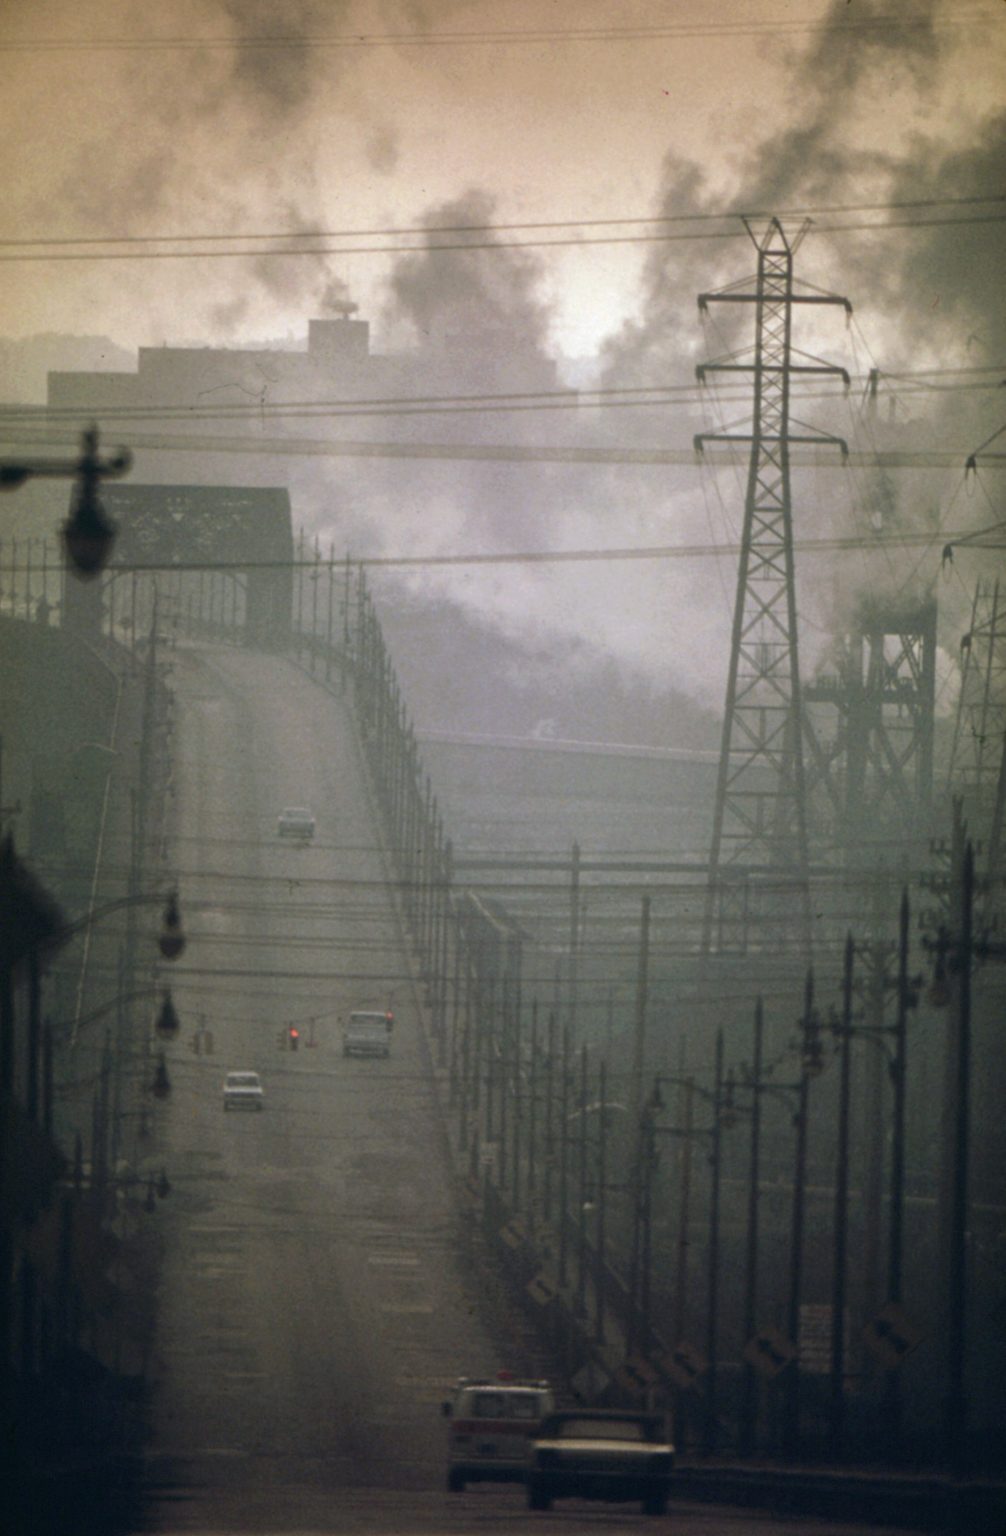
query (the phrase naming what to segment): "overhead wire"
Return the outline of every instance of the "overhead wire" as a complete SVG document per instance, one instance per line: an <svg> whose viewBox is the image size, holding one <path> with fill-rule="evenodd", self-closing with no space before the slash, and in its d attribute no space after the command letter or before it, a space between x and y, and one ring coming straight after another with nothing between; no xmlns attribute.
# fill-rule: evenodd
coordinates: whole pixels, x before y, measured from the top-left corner
<svg viewBox="0 0 1006 1536"><path fill-rule="evenodd" d="M377 440L338 438L273 437L262 434L230 437L204 433L130 433L130 449L163 452L312 457L561 464L613 464L642 466L697 465L694 447L581 446L575 443L542 444L475 442L432 442L417 439ZM884 449L878 457L868 454L850 455L869 465L876 463L887 468L955 468L964 461L966 449ZM0 420L0 440L18 445L19 453L29 446L60 447L79 445L79 436L68 421L66 428L36 429ZM734 451L723 445L715 445L706 452L711 461L723 464L738 462ZM795 469L819 463L812 451L796 450L789 456ZM89 422L94 413L82 412Z"/></svg>
<svg viewBox="0 0 1006 1536"><path fill-rule="evenodd" d="M748 239L745 229L652 234L565 236L524 240L427 241L419 244L334 246L324 245L245 248L230 250L149 250L22 252L0 251L0 263L51 263L215 260L337 256L421 254L427 255L439 252L536 250L542 249ZM855 233L988 225L1006 222L1006 213L954 218L923 218L836 224L814 223L809 235Z"/></svg>
<svg viewBox="0 0 1006 1536"><path fill-rule="evenodd" d="M49 247L107 245L137 245L230 242L238 240L267 240L271 241L408 237L420 235L512 233L554 229L586 229L618 227L628 225L674 225L729 221L745 217L806 217L849 213L906 211L912 209L954 208L1006 203L1006 194L989 194L952 198L945 197L771 209L743 209L684 214L527 221L454 224L428 224L334 229L256 232L138 235L0 237L0 250L43 245Z"/></svg>
<svg viewBox="0 0 1006 1536"><path fill-rule="evenodd" d="M107 424L139 422L269 422L352 419L364 417L396 419L421 416L532 413L556 411L584 412L628 408L639 409L698 408L711 397L721 406L725 403L747 403L751 396L735 387L721 390L712 382L703 387L687 383L631 387L607 387L457 395L320 398L316 400L267 400L265 390L259 399L206 404L203 396L228 389L245 389L241 384L220 385L199 392L199 404L135 404L96 403L89 408L68 405L0 404L0 421L9 426L79 422L83 416ZM838 383L830 387L797 382L791 396L797 400L841 400L844 392ZM942 393L979 394L1000 388L996 368L987 381L970 378L940 388ZM932 387L921 377L901 389L904 397L928 394ZM100 388L101 371L92 376ZM728 430L721 414L721 430ZM140 374L128 375L139 383Z"/></svg>
<svg viewBox="0 0 1006 1536"><path fill-rule="evenodd" d="M358 50L383 47L437 47L523 45L554 43L646 42L709 37L723 39L770 35L855 35L863 32L956 30L999 19L999 14L982 7L940 16L895 14L867 16L850 15L848 19L817 21L811 19L769 18L760 20L641 23L624 23L614 26L531 27L373 32L346 29L343 33L280 32L273 34L186 35L162 37L97 36L72 38L40 37L12 38L0 43L0 51L47 53L79 52L268 51Z"/></svg>
<svg viewBox="0 0 1006 1536"><path fill-rule="evenodd" d="M698 544L454 554L394 555L353 555L352 568L390 568L550 564L707 558L739 554L739 542ZM181 573L199 571L318 569L317 561L265 560L158 560L124 562L108 567L110 575L161 571ZM793 539L793 549L810 554L829 554L862 550L863 540L859 534ZM899 532L892 541L895 547L930 548L934 538L948 539L952 531L941 528L935 532ZM25 562L6 562L2 568L9 572L23 573L32 568ZM882 549L885 543L879 536L870 542L870 549Z"/></svg>

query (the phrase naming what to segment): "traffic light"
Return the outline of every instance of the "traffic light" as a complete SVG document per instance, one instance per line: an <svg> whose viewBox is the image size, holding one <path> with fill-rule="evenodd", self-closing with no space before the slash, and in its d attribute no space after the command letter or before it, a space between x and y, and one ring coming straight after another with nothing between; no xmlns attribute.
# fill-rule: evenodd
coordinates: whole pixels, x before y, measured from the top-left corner
<svg viewBox="0 0 1006 1536"><path fill-rule="evenodd" d="M299 1042L299 1029L294 1025L290 1025L288 1031L289 1045L291 1050L297 1050Z"/></svg>

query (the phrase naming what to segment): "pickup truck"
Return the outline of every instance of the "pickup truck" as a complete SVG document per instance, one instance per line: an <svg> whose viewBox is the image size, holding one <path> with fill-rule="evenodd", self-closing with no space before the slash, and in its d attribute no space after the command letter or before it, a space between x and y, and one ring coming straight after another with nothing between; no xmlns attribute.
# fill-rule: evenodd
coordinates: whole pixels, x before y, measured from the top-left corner
<svg viewBox="0 0 1006 1536"><path fill-rule="evenodd" d="M350 1014L343 1027L343 1055L348 1057L353 1054L385 1057L390 1057L390 1039L394 1021L391 1010L383 1011L355 1011Z"/></svg>

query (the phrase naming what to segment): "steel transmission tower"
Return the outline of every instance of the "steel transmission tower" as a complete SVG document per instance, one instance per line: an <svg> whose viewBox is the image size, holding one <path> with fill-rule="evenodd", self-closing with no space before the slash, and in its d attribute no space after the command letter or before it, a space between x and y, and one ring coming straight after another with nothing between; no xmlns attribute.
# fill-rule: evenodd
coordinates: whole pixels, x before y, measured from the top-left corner
<svg viewBox="0 0 1006 1536"><path fill-rule="evenodd" d="M999 581L980 580L976 587L969 630L961 643L961 683L949 775L952 790L963 792L970 823L983 838L993 814L999 776L1004 731L1006 727L1006 605Z"/></svg>
<svg viewBox="0 0 1006 1536"><path fill-rule="evenodd" d="M828 434L790 430L791 381L794 375L840 375L848 388L848 373L798 351L793 361L792 324L794 305L840 305L851 315L849 300L818 291L794 292L793 260L808 223L791 239L774 217L760 237L744 222L759 255L754 289L749 278L698 298L700 312L714 302L755 305L755 337L753 361L739 361L747 349L698 367L700 384L710 372L753 374L754 395L752 433L707 433L694 439L698 453L710 442L749 443L750 454L703 935L703 950L747 945L750 904L755 900L762 915L777 917L780 933L762 932L761 942L797 941L810 952L811 921L808 894L808 841L790 482L789 451L791 443L834 444L847 454L846 442Z"/></svg>

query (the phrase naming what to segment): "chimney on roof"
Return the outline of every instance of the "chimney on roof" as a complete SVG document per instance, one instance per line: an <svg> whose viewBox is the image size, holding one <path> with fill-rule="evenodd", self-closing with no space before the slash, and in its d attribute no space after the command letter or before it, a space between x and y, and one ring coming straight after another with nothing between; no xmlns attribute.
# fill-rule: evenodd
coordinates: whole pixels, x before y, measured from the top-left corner
<svg viewBox="0 0 1006 1536"><path fill-rule="evenodd" d="M329 301L326 307L340 318L334 319L314 319L309 321L308 342L308 354L322 365L364 361L369 355L369 322L349 319L357 310L357 304L346 301Z"/></svg>

